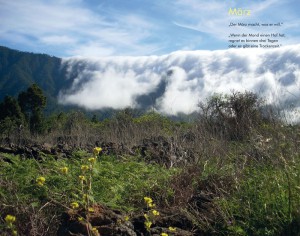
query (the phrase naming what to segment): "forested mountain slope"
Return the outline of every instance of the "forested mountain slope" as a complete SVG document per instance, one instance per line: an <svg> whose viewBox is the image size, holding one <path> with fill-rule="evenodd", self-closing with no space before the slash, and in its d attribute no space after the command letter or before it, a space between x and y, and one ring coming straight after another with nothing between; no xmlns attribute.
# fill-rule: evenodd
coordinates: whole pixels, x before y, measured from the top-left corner
<svg viewBox="0 0 300 236"><path fill-rule="evenodd" d="M7 95L16 97L20 92L26 90L31 84L35 83L42 89L47 98L47 111L53 111L57 105L57 100L56 98L59 91L66 86L68 82L65 78L66 73L66 69L61 66L61 59L44 54L38 54L19 51L0 46L0 102Z"/></svg>

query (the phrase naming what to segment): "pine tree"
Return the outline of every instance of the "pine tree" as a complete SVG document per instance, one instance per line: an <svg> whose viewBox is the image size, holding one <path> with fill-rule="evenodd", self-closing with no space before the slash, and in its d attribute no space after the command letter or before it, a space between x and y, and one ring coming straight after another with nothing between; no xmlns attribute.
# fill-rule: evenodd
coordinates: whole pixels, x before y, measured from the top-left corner
<svg viewBox="0 0 300 236"><path fill-rule="evenodd" d="M18 97L18 101L22 111L25 115L26 119L28 120L30 125L30 129L32 133L41 133L43 130L44 117L43 116L43 109L45 108L46 104L46 98L43 93L42 89L37 86L39 85L33 84L32 86L27 89L27 91L21 92Z"/></svg>

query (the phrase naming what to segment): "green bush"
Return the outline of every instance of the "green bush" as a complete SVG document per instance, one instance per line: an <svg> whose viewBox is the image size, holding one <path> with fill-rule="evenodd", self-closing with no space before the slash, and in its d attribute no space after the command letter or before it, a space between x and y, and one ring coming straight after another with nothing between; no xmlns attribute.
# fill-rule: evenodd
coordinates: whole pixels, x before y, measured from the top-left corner
<svg viewBox="0 0 300 236"><path fill-rule="evenodd" d="M228 212L228 220L229 222L227 230L232 233L239 231L241 235L279 235L285 231L289 232L293 230L289 228L296 214L299 214L300 201L299 200L299 173L300 163L289 163L289 165L284 167L266 166L261 166L257 165L248 167L244 172L244 176L241 180L237 180L236 189L228 198L220 200L220 204L224 207L224 212Z"/></svg>

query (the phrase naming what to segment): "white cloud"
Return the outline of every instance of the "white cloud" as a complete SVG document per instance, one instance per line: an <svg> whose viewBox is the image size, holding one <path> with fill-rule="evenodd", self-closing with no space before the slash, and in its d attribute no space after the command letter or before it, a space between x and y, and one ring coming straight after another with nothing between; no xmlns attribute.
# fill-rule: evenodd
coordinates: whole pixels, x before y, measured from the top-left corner
<svg viewBox="0 0 300 236"><path fill-rule="evenodd" d="M80 64L84 67L83 71L75 80L71 89L71 93L69 93L60 97L62 103L66 103L77 104L88 109L99 109L107 107L112 107L116 109L123 108L129 106L136 106L135 98L141 95L149 93L153 87L158 84L160 78L159 74L151 72L151 57L137 60L135 58L125 57L116 58L100 59L90 59L87 61L84 59L70 59L65 61L70 67L70 72ZM82 81L87 79L88 75L89 80L82 84ZM148 80L151 76L151 81Z"/></svg>
<svg viewBox="0 0 300 236"><path fill-rule="evenodd" d="M43 43L50 44L65 44L76 43L76 40L73 38L66 35L59 35L61 36L55 35L49 35L51 36L41 37L40 39Z"/></svg>
<svg viewBox="0 0 300 236"><path fill-rule="evenodd" d="M285 106L287 102L293 102L300 108L300 44L298 45L288 46L277 49L257 49L205 51L179 51L161 56L135 57L70 58L63 62L69 68L69 72L76 72L80 74L74 80L72 88L66 91L61 91L59 99L62 104L75 104L90 109L100 109L106 107L119 108L144 106L147 99L152 101L151 106L155 106L158 111L169 114L175 114L179 112L190 113L197 110L198 101L203 101L214 93L229 93L233 90L256 92L270 103Z"/></svg>
<svg viewBox="0 0 300 236"><path fill-rule="evenodd" d="M75 55L89 57L90 57L109 56L113 54L114 54L115 50L113 47L106 46L100 43L90 42L83 45L79 45L79 46L73 49L71 49L67 52L71 55Z"/></svg>

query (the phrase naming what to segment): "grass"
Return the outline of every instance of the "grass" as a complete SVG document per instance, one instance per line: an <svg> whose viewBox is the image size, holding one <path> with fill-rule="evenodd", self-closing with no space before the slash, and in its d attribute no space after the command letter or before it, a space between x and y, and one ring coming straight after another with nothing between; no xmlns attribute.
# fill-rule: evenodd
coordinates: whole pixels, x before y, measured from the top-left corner
<svg viewBox="0 0 300 236"><path fill-rule="evenodd" d="M253 151L251 145L234 141L229 144L227 156L217 156L207 159L200 159L197 164L167 169L162 165L145 163L139 156L101 156L95 164L92 173L92 182L93 186L90 201L103 204L133 215L141 212L144 207L143 196L149 196L157 203L158 208L179 207L193 220L195 226L210 234L223 235L297 235L300 224L300 157L298 153L293 151L295 147L286 140L278 145L271 144L259 153L263 159L257 159L257 155L241 156L242 153ZM7 214L15 215L17 219L15 223L20 235L55 235L60 220L60 216L66 209L70 209L71 202L80 202L82 198L82 191L77 177L82 174L81 167L92 154L82 150L73 153L72 158L59 158L49 155L43 156L41 160L31 159L25 159L19 156L1 154L4 161L0 162L1 173L0 188L2 227L6 228L4 219ZM205 192L214 194L212 202L214 214L206 216L207 212L189 208L188 197ZM45 178L44 186L38 186L36 180L40 176ZM64 174L60 169L67 166L68 172ZM183 199L175 201L182 195Z"/></svg>
<svg viewBox="0 0 300 236"><path fill-rule="evenodd" d="M1 215L12 214L18 217L17 223L20 227L24 224L31 224L29 228L41 230L46 225L36 226L43 222L38 222L41 218L45 225L55 220L52 226L52 234L58 225L55 225L59 220L58 216L64 211L70 207L70 203L74 201L81 202L81 189L78 181L78 177L81 173L80 166L87 161L87 153L83 152L75 152L73 158L57 160L50 156L45 157L41 162L34 159L23 159L19 156L5 155L6 162L0 162L1 174L1 186L0 190L1 202ZM122 210L129 213L143 208L143 196L150 195L154 197L166 195L166 186L171 177L176 173L176 169L167 169L161 166L154 164L147 164L136 157L124 157L120 159L114 156L102 156L96 163L93 170L93 193L90 200L115 208ZM39 187L36 183L36 177L43 176L46 180L44 186ZM68 174L61 173L61 167L68 167ZM33 216L37 219L28 219ZM53 214L48 216L49 211Z"/></svg>
<svg viewBox="0 0 300 236"><path fill-rule="evenodd" d="M299 208L300 204L299 199L299 177L300 163L298 158L298 163L291 163L287 166L251 166L244 170L244 177L236 185L236 189L231 196L223 200L224 208L228 209L228 219L232 219L231 224L228 228L230 232L232 229L234 234L236 229L238 229L242 235L277 235L284 232L288 235L295 235L297 229L289 228L295 218L299 218Z"/></svg>
<svg viewBox="0 0 300 236"><path fill-rule="evenodd" d="M204 226L200 216L189 210L184 205L180 206L187 211L187 215L194 217L194 223L212 234L241 235L296 235L299 229L300 208L300 171L300 159L298 153L288 159L281 156L275 156L270 160L264 162L260 161L248 160L246 164L244 159L239 162L237 156L237 145L235 142L233 152L224 158L222 162L218 161L221 157L217 157L198 163L198 167L187 172L186 168L174 168L168 169L157 164L148 164L138 157L126 156L119 157L113 156L101 156L95 164L92 175L93 183L91 201L103 204L130 214L135 214L144 208L143 196L151 196L159 207L172 207L177 202L173 200L179 196L178 188L185 187L180 191L186 191L190 190L192 195L204 190L221 193L213 199L213 203L218 212L219 222L209 223L209 227ZM80 168L92 154L84 151L76 151L70 159L64 158L58 159L52 156L44 156L42 160L28 159L13 155L1 154L6 161L0 161L1 174L0 187L1 206L1 215L3 219L8 213L17 217L16 225L21 234L34 235L34 230L44 235L53 235L59 224L59 217L65 210L70 208L70 203L76 201L81 202L81 190L77 180L81 172ZM44 186L37 186L36 179L42 175L46 180ZM177 180L180 175L185 179L186 186L180 186L181 182ZM68 167L68 174L61 173L62 167ZM241 144L239 148L239 152L249 147ZM23 224L27 226L26 230L22 230Z"/></svg>

